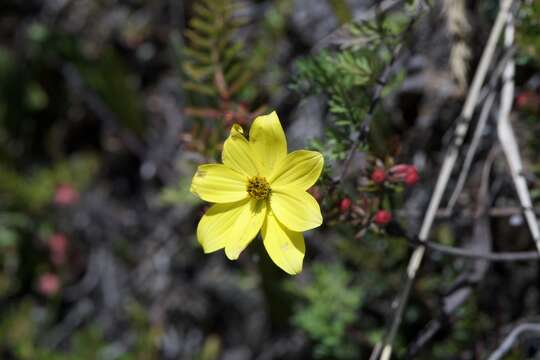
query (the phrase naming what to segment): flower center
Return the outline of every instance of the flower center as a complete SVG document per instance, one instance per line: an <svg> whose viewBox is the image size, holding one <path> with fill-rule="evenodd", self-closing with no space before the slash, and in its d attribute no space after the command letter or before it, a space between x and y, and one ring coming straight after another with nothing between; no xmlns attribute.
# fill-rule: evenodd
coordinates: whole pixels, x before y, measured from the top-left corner
<svg viewBox="0 0 540 360"><path fill-rule="evenodd" d="M271 191L270 186L268 182L264 177L258 176L254 176L248 180L247 189L249 196L255 199L260 200L267 198Z"/></svg>

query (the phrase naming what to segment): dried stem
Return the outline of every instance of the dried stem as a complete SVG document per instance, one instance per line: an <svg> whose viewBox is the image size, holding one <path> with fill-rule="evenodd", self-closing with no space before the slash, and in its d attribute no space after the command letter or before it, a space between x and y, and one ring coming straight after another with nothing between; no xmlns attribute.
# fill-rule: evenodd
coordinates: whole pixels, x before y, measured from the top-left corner
<svg viewBox="0 0 540 360"><path fill-rule="evenodd" d="M523 166L516 138L512 127L510 123L510 114L512 107L514 96L514 84L515 62L512 58L506 65L503 74L503 86L501 90L501 102L499 112L499 120L497 128L497 133L504 152L506 156L512 178L529 228L536 245L538 251L540 254L540 230L537 218L532 207L532 202L531 197L523 171ZM504 37L504 45L507 49L513 47L514 37L514 23L512 14L509 14L506 21L506 27Z"/></svg>
<svg viewBox="0 0 540 360"><path fill-rule="evenodd" d="M495 92L491 92L483 105L476 129L475 130L471 144L468 149L465 160L456 185L447 205L446 210L451 213L464 186L466 178L469 173L476 151L480 143L481 138L487 123L495 98Z"/></svg>
<svg viewBox="0 0 540 360"><path fill-rule="evenodd" d="M514 328L501 344L490 356L487 360L497 360L502 359L504 355L508 352L516 341L518 337L521 333L528 332L540 333L540 324L526 323L521 324Z"/></svg>
<svg viewBox="0 0 540 360"><path fill-rule="evenodd" d="M418 238L420 242L426 242L449 179L470 124L474 109L478 101L480 90L494 56L497 43L510 11L512 0L501 0L500 8L474 77L454 133L454 140L445 158L438 177L437 183L422 224ZM385 360L390 359L393 348L393 343L403 315L415 277L420 266L425 252L425 246L421 245L415 249L409 261L406 284L400 297L390 330L386 339L380 359Z"/></svg>
<svg viewBox="0 0 540 360"><path fill-rule="evenodd" d="M443 254L474 260L485 260L493 262L510 262L539 260L540 256L537 251L506 252L471 252L470 249L456 247L443 245L427 240L422 242L417 239L406 238L411 246L415 246L422 245L429 249Z"/></svg>

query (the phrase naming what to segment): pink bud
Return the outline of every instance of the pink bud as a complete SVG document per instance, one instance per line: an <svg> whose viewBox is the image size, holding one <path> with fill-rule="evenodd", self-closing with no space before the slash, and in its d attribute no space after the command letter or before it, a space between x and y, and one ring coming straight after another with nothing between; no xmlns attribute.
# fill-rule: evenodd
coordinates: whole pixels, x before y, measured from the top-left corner
<svg viewBox="0 0 540 360"><path fill-rule="evenodd" d="M405 176L404 181L407 186L414 186L419 180L419 176L416 170L416 168L412 167L411 171L407 174Z"/></svg>
<svg viewBox="0 0 540 360"><path fill-rule="evenodd" d="M396 176L398 177L403 176L408 172L411 165L405 164L397 164L390 168L389 172L392 176Z"/></svg>
<svg viewBox="0 0 540 360"><path fill-rule="evenodd" d="M79 193L75 190L73 186L69 184L60 184L56 189L54 196L54 204L62 206L68 206L73 204L77 202L79 198Z"/></svg>
<svg viewBox="0 0 540 360"><path fill-rule="evenodd" d="M378 225L385 225L389 223L391 221L392 217L391 213L389 211L385 210L378 210L374 217L374 222Z"/></svg>
<svg viewBox="0 0 540 360"><path fill-rule="evenodd" d="M343 198L340 203L340 210L343 214L344 213L348 212L352 203L351 199L347 198Z"/></svg>
<svg viewBox="0 0 540 360"><path fill-rule="evenodd" d="M386 175L384 170L380 168L376 168L372 173L371 178L372 181L377 184L383 183L385 181Z"/></svg>
<svg viewBox="0 0 540 360"><path fill-rule="evenodd" d="M49 297L57 294L60 288L60 281L57 275L50 273L45 273L40 276L38 280L38 290L41 294Z"/></svg>
<svg viewBox="0 0 540 360"><path fill-rule="evenodd" d="M389 171L391 180L397 182L402 181L408 186L412 186L416 184L419 180L419 176L416 167L412 165L404 164L399 164L392 167Z"/></svg>

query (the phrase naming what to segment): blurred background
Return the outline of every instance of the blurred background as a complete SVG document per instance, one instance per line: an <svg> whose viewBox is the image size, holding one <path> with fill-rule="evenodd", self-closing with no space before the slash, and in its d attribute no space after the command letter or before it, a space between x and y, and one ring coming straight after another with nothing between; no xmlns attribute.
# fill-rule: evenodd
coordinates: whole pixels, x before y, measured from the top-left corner
<svg viewBox="0 0 540 360"><path fill-rule="evenodd" d="M409 255L437 176L440 163L498 9L496 0L373 1L369 0L155 0L1 0L0 5L0 360L120 359L124 360L179 359L368 359L374 346L382 339L392 316L392 303L401 290ZM205 255L195 237L197 223L207 207L188 191L197 164L218 161L227 131L235 121L247 128L255 116L276 110L287 132L289 150L308 147L323 152L328 167L312 193L321 203L324 227L305 234L307 251L302 274L291 277L272 264L257 237L236 262L230 262L221 251ZM540 320L540 269L538 261L490 263L429 250L396 338L396 358L435 359L485 359L516 324ZM506 163L496 144L496 131L491 118L481 134L468 181L455 200L454 212L439 214L431 239L448 247L475 246L495 252L531 251L535 248L522 217ZM512 117L533 198L538 201L540 162L540 4L536 1L515 1L517 44L516 100ZM521 336L505 359L540 358L540 334ZM473 213L481 206L490 207L486 232ZM372 122L369 134L363 134L366 117Z"/></svg>

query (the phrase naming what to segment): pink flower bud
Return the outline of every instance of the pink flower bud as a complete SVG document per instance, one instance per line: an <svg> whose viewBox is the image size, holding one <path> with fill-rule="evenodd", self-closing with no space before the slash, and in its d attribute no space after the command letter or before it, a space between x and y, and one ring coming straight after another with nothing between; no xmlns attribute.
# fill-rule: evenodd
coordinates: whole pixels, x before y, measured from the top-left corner
<svg viewBox="0 0 540 360"><path fill-rule="evenodd" d="M391 180L397 182L402 181L408 186L412 186L416 184L419 180L419 176L416 167L412 165L404 164L399 164L392 167L389 171Z"/></svg>
<svg viewBox="0 0 540 360"><path fill-rule="evenodd" d="M371 175L371 179L374 183L379 184L383 183L385 181L386 175L384 170L380 168L376 168L372 173Z"/></svg>
<svg viewBox="0 0 540 360"><path fill-rule="evenodd" d="M391 213L389 211L385 210L378 210L374 217L374 222L378 225L385 225L389 223L391 221L392 217Z"/></svg>
<svg viewBox="0 0 540 360"><path fill-rule="evenodd" d="M60 288L60 281L57 275L50 273L45 273L40 276L38 280L38 291L43 295L48 297L53 296L57 294Z"/></svg>
<svg viewBox="0 0 540 360"><path fill-rule="evenodd" d="M340 203L340 210L343 214L344 213L348 212L352 203L351 199L347 198L343 198Z"/></svg>
<svg viewBox="0 0 540 360"><path fill-rule="evenodd" d="M54 196L54 204L61 206L68 206L73 204L77 202L79 198L79 194L77 190L75 190L73 186L69 184L60 184L56 189Z"/></svg>
<svg viewBox="0 0 540 360"><path fill-rule="evenodd" d="M416 168L412 167L411 171L407 174L405 175L404 182L407 186L414 186L419 180L419 176L416 170Z"/></svg>
<svg viewBox="0 0 540 360"><path fill-rule="evenodd" d="M397 164L390 168L389 172L391 176L394 176L399 177L403 176L408 172L411 165L405 164Z"/></svg>

